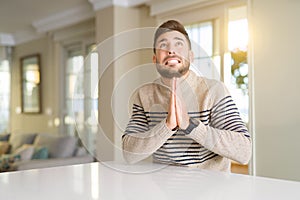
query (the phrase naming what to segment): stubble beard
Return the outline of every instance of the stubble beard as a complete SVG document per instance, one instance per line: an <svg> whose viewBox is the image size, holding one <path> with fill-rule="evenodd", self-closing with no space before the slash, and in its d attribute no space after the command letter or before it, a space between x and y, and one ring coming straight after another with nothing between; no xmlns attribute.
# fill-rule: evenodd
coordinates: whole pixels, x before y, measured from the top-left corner
<svg viewBox="0 0 300 200"><path fill-rule="evenodd" d="M157 70L162 77L170 79L173 78L179 78L186 74L189 70L190 63L189 61L185 61L178 69L173 69L167 66L159 64L160 63L156 62L156 66Z"/></svg>

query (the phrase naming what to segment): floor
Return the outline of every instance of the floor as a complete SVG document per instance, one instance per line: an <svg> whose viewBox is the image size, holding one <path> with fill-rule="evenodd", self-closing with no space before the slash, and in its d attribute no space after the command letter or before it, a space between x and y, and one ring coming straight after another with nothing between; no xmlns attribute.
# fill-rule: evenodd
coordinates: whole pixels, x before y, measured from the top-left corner
<svg viewBox="0 0 300 200"><path fill-rule="evenodd" d="M234 173L243 174L247 174L247 175L249 174L248 169L248 165L242 165L238 163L234 162L232 162L231 167L231 172Z"/></svg>

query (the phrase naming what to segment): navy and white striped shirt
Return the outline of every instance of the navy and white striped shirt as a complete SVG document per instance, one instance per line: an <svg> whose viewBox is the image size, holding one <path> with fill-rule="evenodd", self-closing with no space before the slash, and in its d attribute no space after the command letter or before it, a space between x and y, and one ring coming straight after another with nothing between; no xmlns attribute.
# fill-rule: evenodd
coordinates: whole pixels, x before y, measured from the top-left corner
<svg viewBox="0 0 300 200"><path fill-rule="evenodd" d="M171 94L169 88L158 83L149 84L144 86L136 93L134 103L132 109L132 115L127 127L123 136L123 149L128 160L133 159L133 162L138 161L152 154L155 162L177 165L190 166L228 171L229 169L229 162L228 158L245 163L250 159L251 153L251 143L250 136L245 125L241 119L237 108L230 95L223 84L217 81L199 77L190 71L189 75L182 87L183 92L182 96L187 107L189 117L200 121L201 123L191 133L187 135L181 130L174 132L167 129L165 124L165 120L167 116L168 104Z"/></svg>

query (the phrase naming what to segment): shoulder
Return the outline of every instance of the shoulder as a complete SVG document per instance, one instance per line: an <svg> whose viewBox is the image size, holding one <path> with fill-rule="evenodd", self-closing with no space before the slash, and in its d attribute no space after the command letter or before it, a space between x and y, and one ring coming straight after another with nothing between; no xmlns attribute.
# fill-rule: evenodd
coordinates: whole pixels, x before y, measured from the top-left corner
<svg viewBox="0 0 300 200"><path fill-rule="evenodd" d="M197 89L198 91L203 93L209 98L211 103L214 104L229 96L230 96L230 94L225 84L219 80L206 78L207 77L198 76L195 74L194 73L193 78L194 81L197 85Z"/></svg>
<svg viewBox="0 0 300 200"><path fill-rule="evenodd" d="M203 80L206 85L208 89L214 92L223 92L227 90L227 89L224 83L220 81L214 79L202 78L205 80Z"/></svg>
<svg viewBox="0 0 300 200"><path fill-rule="evenodd" d="M157 93L159 91L170 90L167 87L158 82L154 82L152 83L148 83L143 85L136 89L136 91L135 91L138 95L143 96L148 96L154 93Z"/></svg>
<svg viewBox="0 0 300 200"><path fill-rule="evenodd" d="M215 79L211 79L201 76L196 75L193 71L190 71L190 80L191 84L196 84L198 87L199 85L202 91L204 89L213 92L222 92L227 91L226 87L224 83L220 81Z"/></svg>
<svg viewBox="0 0 300 200"><path fill-rule="evenodd" d="M210 79L206 77L197 75L194 71L190 70L189 75L187 79L187 82L192 85L200 85L203 87L201 88L206 87L207 89L211 89L217 87L221 87L222 83L222 82L219 81L214 79Z"/></svg>
<svg viewBox="0 0 300 200"><path fill-rule="evenodd" d="M168 96L169 96L170 90L170 89L163 85L159 83L153 82L155 83L148 83L143 85L138 88L133 92L132 97L134 103L142 105L142 104L145 106L150 105L157 102L164 101L164 98Z"/></svg>

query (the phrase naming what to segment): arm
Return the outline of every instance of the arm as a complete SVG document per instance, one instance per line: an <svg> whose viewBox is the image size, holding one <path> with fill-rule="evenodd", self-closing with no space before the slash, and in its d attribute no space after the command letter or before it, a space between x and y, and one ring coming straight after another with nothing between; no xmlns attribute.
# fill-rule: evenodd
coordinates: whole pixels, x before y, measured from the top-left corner
<svg viewBox="0 0 300 200"><path fill-rule="evenodd" d="M163 120L152 128L150 130L148 123L146 115L144 110L139 101L136 101L133 105L133 109L131 118L129 123L127 126L125 133L122 138L123 150L123 155L125 159L129 163L135 163L140 161L146 158L151 155L165 143L169 137L171 137L174 132L169 129L166 125L166 120Z"/></svg>
<svg viewBox="0 0 300 200"><path fill-rule="evenodd" d="M199 125L186 135L193 139L200 144L211 151L222 156L236 161L243 164L247 164L251 158L252 144L250 136L245 125L242 121L239 114L237 109L230 95L219 101L216 105L214 105L211 111L211 121L210 125L205 125L200 121L198 121Z"/></svg>
<svg viewBox="0 0 300 200"><path fill-rule="evenodd" d="M126 129L125 133L123 137L123 154L126 161L130 163L135 163L146 158L151 155L161 147L177 130L179 128L176 117L176 91L176 80L175 77L172 81L172 92L170 93L169 106L167 114L167 117L150 129L149 127L148 120L140 99L138 93L136 95L135 102L133 105L132 117ZM147 93L142 96L148 95Z"/></svg>

